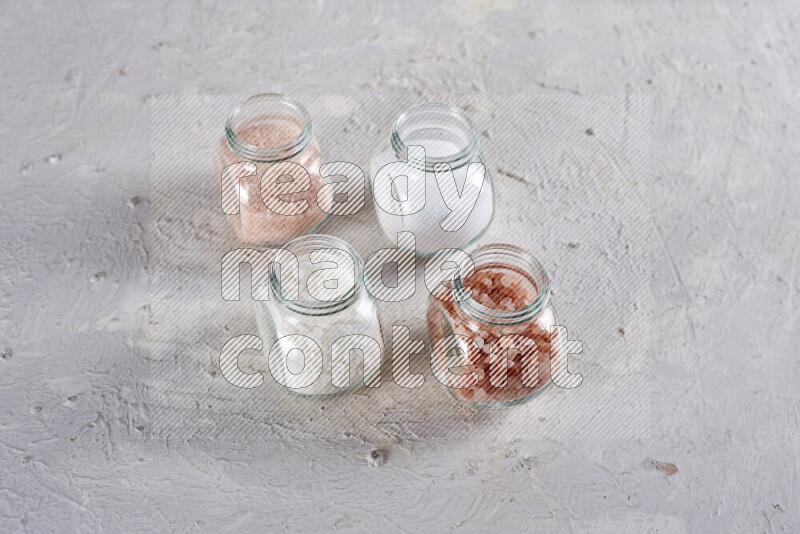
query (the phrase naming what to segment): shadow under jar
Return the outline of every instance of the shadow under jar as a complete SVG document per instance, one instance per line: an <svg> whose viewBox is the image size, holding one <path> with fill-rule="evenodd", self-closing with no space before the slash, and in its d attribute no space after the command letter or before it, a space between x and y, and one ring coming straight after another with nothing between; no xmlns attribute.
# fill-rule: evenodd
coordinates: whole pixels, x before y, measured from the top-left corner
<svg viewBox="0 0 800 534"><path fill-rule="evenodd" d="M311 119L303 105L281 94L260 94L249 97L230 114L225 125L225 135L217 145L214 155L214 167L220 182L223 206L233 225L237 237L244 242L261 245L282 245L294 237L318 231L326 221L333 202L319 173L322 159L317 143L312 133ZM238 163L249 163L253 165L230 166Z"/></svg>
<svg viewBox="0 0 800 534"><path fill-rule="evenodd" d="M428 328L432 344L454 334L461 336L448 350L434 351L433 364L465 377L474 373L478 380L468 387L447 387L451 394L462 403L485 407L500 407L520 404L531 399L551 382L551 357L556 339L550 328L557 324L555 311L551 302L548 276L539 262L529 252L506 243L482 246L470 254L475 268L471 276L462 279L456 276L445 292L456 301L443 301L431 295L427 313ZM502 367L506 367L506 380L502 381ZM554 370L559 361L552 361Z"/></svg>
<svg viewBox="0 0 800 534"><path fill-rule="evenodd" d="M374 198L377 217L386 236L394 242L401 231L415 233L417 255L428 256L443 248L465 248L481 236L492 221L494 213L494 191L492 179L483 161L477 131L471 119L458 107L443 103L426 103L411 107L399 116L393 126L388 145L380 147L371 158L370 171L375 180L391 180L391 197L387 194L384 201L392 206L394 214L382 209L378 199L379 193L375 193ZM444 201L445 191L452 206L455 199L454 195L468 199L475 195L476 199L461 227L444 229L440 224L454 211ZM399 183L391 166L396 161L404 162L420 172L405 173L405 184ZM423 146L425 153L425 161L409 160L408 146ZM414 190L424 192L424 206L416 212L410 201ZM445 172L441 175L448 190L442 190L437 180L436 171L442 172L448 165L452 173L452 177Z"/></svg>
<svg viewBox="0 0 800 534"><path fill-rule="evenodd" d="M288 271L292 267L286 260L280 261L280 269L271 268L268 276L270 293L268 301L254 301L256 320L265 347L272 347L270 355L270 370L276 381L290 393L309 398L323 399L347 393L379 379L383 347L382 329L376 300L364 288L364 261L349 244L333 236L313 234L296 238L285 245L284 249L294 254L298 261L299 278L293 283ZM328 269L340 268L333 277ZM298 335L314 341L312 346ZM300 298L294 300L288 299L289 294ZM313 383L306 384L315 376Z"/></svg>

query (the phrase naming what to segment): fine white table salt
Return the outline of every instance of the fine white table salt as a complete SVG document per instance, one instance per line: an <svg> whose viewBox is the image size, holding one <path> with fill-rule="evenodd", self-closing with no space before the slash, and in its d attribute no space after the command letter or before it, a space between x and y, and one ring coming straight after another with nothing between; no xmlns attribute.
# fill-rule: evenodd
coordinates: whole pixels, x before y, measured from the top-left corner
<svg viewBox="0 0 800 534"><path fill-rule="evenodd" d="M375 206L377 217L383 231L391 241L396 241L397 232L411 232L415 235L417 254L429 255L443 248L464 248L480 236L491 222L494 212L494 194L492 181L487 169L482 183L479 179L480 191L475 205L465 223L458 230L451 232L443 230L440 224L451 212L444 200L433 171L425 172L425 205L423 209L413 214L396 215L386 212L379 206ZM410 140L409 144L424 146L427 158L445 159L450 155L456 154L460 149L455 143L440 139L421 138ZM480 170L465 165L453 171L456 185L463 197L475 183L470 179ZM390 146L373 156L370 166L372 178L387 164L398 159ZM410 179L396 180L398 197L401 200L407 197L407 188L420 187ZM468 167L470 171L469 177L467 173Z"/></svg>

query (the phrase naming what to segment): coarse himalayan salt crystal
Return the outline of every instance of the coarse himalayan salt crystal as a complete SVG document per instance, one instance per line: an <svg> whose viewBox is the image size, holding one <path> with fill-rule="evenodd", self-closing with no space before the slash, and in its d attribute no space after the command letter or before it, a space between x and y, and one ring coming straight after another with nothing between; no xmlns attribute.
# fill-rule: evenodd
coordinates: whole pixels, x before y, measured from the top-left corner
<svg viewBox="0 0 800 534"><path fill-rule="evenodd" d="M510 401L526 397L544 385L549 379L549 360L551 344L551 334L536 318L514 325L496 325L483 323L470 316L455 302L436 301L428 310L428 321L431 338L438 339L447 335L442 316L446 316L455 333L475 340L480 339L482 343L466 347L471 365L464 366L464 372L479 371L477 384L469 388L452 388L451 391L456 398L463 401L493 403ZM538 288L530 277L520 272L506 268L483 267L477 270L465 283L466 287L479 290L479 294L473 299L487 308L503 312L519 310L532 303L538 295ZM529 351L509 350L507 356L506 387L497 387L491 383L490 347L493 341L503 336L516 334L527 336L535 341L538 349L538 359ZM538 361L538 374L531 375L525 371L534 361ZM539 379L533 386L529 385L535 378ZM500 384L499 373L494 379ZM525 376L527 384L521 380Z"/></svg>
<svg viewBox="0 0 800 534"><path fill-rule="evenodd" d="M286 182L281 165L272 166L275 162L256 162L256 175L247 176L245 171L223 173L223 169L231 164L248 160L232 151L224 137L219 143L215 161L215 169L220 180L231 180L239 194L240 204L239 215L230 216L237 236L242 241L257 244L282 244L317 227L326 217L333 204L333 197L324 190L318 200L318 191L326 183L318 173L322 162L315 140L311 140L303 150L285 161L297 163L308 171L311 183L309 191L280 195L280 200L291 202L307 201L308 207L304 212L296 215L286 215L275 212L266 207L265 201L275 200L278 195L276 183L279 179ZM235 133L243 142L260 147L278 147L296 139L302 134L302 127L296 123L286 121L276 122L274 117L265 118L257 117L246 122ZM260 188L263 176L264 189ZM303 205L297 204L298 210Z"/></svg>

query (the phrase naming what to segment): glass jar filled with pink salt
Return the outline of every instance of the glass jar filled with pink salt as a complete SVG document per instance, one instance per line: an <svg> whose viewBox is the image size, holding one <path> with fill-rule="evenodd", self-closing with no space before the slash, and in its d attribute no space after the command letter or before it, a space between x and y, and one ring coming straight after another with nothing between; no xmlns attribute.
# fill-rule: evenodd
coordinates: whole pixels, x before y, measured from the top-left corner
<svg viewBox="0 0 800 534"><path fill-rule="evenodd" d="M432 296L429 302L427 318L433 352L432 367L451 374L446 385L456 400L476 406L497 407L520 404L531 399L551 382L551 351L555 338L550 329L556 324L556 314L551 302L548 276L539 261L524 249L506 244L493 244L481 247L471 253L474 269L453 278L444 292L445 300ZM553 361L553 370L559 362Z"/></svg>
<svg viewBox="0 0 800 534"><path fill-rule="evenodd" d="M232 223L237 237L244 242L260 245L281 245L300 235L317 232L327 219L333 200L319 173L322 159L318 145L313 135L311 119L306 109L299 103L281 94L260 94L249 97L230 114L225 125L225 134L215 148L214 161L222 192L222 206Z"/></svg>

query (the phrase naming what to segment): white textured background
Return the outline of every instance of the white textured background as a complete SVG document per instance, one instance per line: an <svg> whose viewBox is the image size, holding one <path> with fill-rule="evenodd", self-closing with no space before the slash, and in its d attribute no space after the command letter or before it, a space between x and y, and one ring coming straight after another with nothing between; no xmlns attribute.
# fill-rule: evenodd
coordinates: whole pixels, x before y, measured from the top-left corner
<svg viewBox="0 0 800 534"><path fill-rule="evenodd" d="M796 532L800 523L798 455L800 449L799 288L800 190L798 184L800 124L799 8L795 2L616 2L590 7L579 2L486 2L434 5L430 2L232 6L224 3L5 3L0 7L2 96L0 103L0 193L0 531L350 531ZM441 444L428 440L349 440L310 447L301 432L275 431L273 439L229 440L157 436L148 430L147 358L150 98L154 95L262 92L411 92L422 99L445 92L643 94L653 96L651 173L645 179L651 211L647 229L660 254L650 277L656 329L649 380L653 415L650 431L639 439L547 439L493 440L485 436ZM368 454L375 448L387 451L384 465L369 465Z"/></svg>

